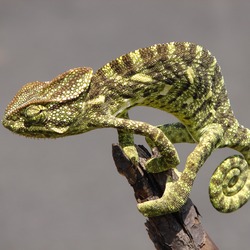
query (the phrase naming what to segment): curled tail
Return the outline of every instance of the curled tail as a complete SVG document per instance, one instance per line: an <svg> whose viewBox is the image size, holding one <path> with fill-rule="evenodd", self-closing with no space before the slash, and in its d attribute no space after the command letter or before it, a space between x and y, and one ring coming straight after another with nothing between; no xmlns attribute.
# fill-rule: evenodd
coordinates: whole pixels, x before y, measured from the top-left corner
<svg viewBox="0 0 250 250"><path fill-rule="evenodd" d="M211 202L215 208L220 212L227 213L233 212L241 207L249 200L250 196L250 169L248 164L244 157L239 155L235 155L225 159L217 168L214 172L211 178L209 188L209 193Z"/></svg>

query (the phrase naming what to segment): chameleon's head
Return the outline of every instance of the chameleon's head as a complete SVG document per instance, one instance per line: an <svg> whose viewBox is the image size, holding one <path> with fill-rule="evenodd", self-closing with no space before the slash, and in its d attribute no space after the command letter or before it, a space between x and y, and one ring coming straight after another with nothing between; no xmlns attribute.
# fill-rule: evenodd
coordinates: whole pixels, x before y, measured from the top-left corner
<svg viewBox="0 0 250 250"><path fill-rule="evenodd" d="M34 82L28 83L22 87L10 103L7 108L2 122L4 126L13 132L29 137L44 138L54 138L68 135L69 131L72 127L82 109L82 105L88 91L92 75L92 68L74 68L60 75L51 81L47 82Z"/></svg>

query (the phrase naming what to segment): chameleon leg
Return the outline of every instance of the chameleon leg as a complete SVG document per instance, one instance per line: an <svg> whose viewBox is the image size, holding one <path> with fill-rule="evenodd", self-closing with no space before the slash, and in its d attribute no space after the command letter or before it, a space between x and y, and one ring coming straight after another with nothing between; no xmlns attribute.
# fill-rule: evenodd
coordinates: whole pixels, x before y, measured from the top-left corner
<svg viewBox="0 0 250 250"><path fill-rule="evenodd" d="M177 182L167 182L166 185L165 190L161 198L145 202L138 205L138 209L144 216L149 217L162 215L168 213L172 213L178 211L186 202L191 191L192 186L195 179L198 171L212 152L218 145L223 135L223 130L221 126L217 124L211 124L206 127L201 131L202 135L198 144L195 148L193 152L188 156L185 168Z"/></svg>
<svg viewBox="0 0 250 250"><path fill-rule="evenodd" d="M139 162L139 158L138 153L135 146L134 145L134 134L131 132L119 129L117 130L118 134L118 137L119 143L125 153L129 158L132 162L133 164L137 164ZM129 116L127 111L125 111L120 117L125 119L129 119Z"/></svg>
<svg viewBox="0 0 250 250"><path fill-rule="evenodd" d="M176 123L168 124L166 124L157 126L157 128L161 129L166 136L173 144L178 143L195 143L194 139L192 137L183 124L179 122ZM152 147L154 147L155 146L153 142L148 138L146 138L147 143Z"/></svg>
<svg viewBox="0 0 250 250"><path fill-rule="evenodd" d="M150 172L161 172L167 169L172 167L176 167L179 163L179 159L178 154L172 143L170 141L160 129L156 127L146 123L122 118L112 117L99 117L99 124L102 123L102 127L112 127L123 131L119 136L124 139L126 132L128 136L131 133L142 135L149 138L154 144L157 148L160 154L161 155L153 158L153 163L155 164L150 165L149 170L147 164L146 167ZM131 140L131 134L128 138Z"/></svg>
<svg viewBox="0 0 250 250"><path fill-rule="evenodd" d="M183 124L178 122L179 123L168 124L157 126L165 135L171 142L172 143L184 143L186 142L191 143L195 143L194 139L191 136L184 125ZM157 172L161 172L161 171L157 171L158 169L161 170L161 168L159 167L154 167L161 164L157 158L152 158L147 161L146 166L147 171L153 173ZM146 136L146 140L148 144L152 149L155 148L155 144L152 140L147 137Z"/></svg>
<svg viewBox="0 0 250 250"><path fill-rule="evenodd" d="M212 204L218 211L226 213L232 212L236 210L245 204L249 200L250 196L250 170L247 162L243 157L239 155L235 155L227 158L218 166L211 178L209 188L210 199Z"/></svg>

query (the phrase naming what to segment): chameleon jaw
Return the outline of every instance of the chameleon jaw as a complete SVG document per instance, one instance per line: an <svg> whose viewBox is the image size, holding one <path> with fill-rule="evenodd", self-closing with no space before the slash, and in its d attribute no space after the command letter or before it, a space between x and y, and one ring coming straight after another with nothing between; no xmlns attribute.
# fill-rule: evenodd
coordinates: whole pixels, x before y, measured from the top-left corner
<svg viewBox="0 0 250 250"><path fill-rule="evenodd" d="M5 117L2 121L3 126L12 132L26 137L39 138L56 138L65 136L64 134L66 133L69 128L69 126L63 127L53 127L49 128L45 127L32 125L30 126L26 126L24 121L21 120L17 121L9 119Z"/></svg>

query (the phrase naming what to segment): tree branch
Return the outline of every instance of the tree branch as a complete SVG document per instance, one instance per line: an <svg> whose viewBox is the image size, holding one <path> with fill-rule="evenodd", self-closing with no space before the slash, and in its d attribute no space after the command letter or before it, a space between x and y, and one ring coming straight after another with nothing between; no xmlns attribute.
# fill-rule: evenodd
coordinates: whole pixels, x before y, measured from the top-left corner
<svg viewBox="0 0 250 250"><path fill-rule="evenodd" d="M209 250L216 250L218 249L204 230L201 224L199 212L190 199L188 199L187 203L183 206L179 212L156 217L148 218L145 224L148 232L148 234L154 245L157 250L192 250L196 249ZM112 148L113 150L113 156L118 172L126 177L130 185L133 187L135 196L138 203L151 199L155 199L161 196L164 190L167 177L171 176L172 179L177 180L178 178L173 169L171 169L165 172L157 174L150 174L146 172L142 163L152 155L142 146L136 146L140 157L140 162L139 166L133 165L129 159L125 155L119 145L113 144Z"/></svg>

